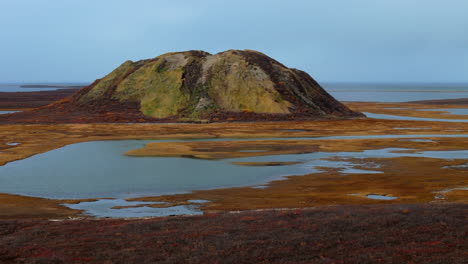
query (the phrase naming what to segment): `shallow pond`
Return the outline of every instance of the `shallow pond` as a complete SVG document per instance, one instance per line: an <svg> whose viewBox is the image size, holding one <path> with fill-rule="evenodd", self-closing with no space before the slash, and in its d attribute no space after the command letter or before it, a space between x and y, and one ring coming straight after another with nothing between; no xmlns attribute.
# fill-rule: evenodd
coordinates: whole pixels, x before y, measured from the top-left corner
<svg viewBox="0 0 468 264"><path fill-rule="evenodd" d="M51 91L59 89L63 89L62 88L56 87L29 87L31 88L20 87L25 84L11 83L13 84L0 84L0 92L30 92L47 91ZM60 85L67 86L83 86L89 85L86 83L36 83L39 85L43 85L62 86Z"/></svg>
<svg viewBox="0 0 468 264"><path fill-rule="evenodd" d="M155 202L131 202L121 199L102 199L92 202L84 202L77 204L63 204L70 208L85 211L87 215L98 217L121 218L150 217L155 217L173 215L191 215L204 214L194 205L181 205L164 208L154 208L147 205L160 204ZM128 208L113 209L116 206L128 206Z"/></svg>
<svg viewBox="0 0 468 264"><path fill-rule="evenodd" d="M18 112L20 111L0 111L0 115L4 114L8 114Z"/></svg>
<svg viewBox="0 0 468 264"><path fill-rule="evenodd" d="M368 194L366 197L370 199L383 200L392 200L397 199L397 197L381 195L373 194Z"/></svg>
<svg viewBox="0 0 468 264"><path fill-rule="evenodd" d="M69 199L110 197L115 198L124 198L187 192L193 190L246 185L262 183L269 179L277 173L287 173L288 168L258 167L235 166L226 161L218 161L183 158L127 157L122 154L129 150L142 147L147 143L155 141L135 140L124 140L122 141L109 141L89 142L70 145L22 160L9 163L0 167L0 192L12 193L26 195L49 198Z"/></svg>
<svg viewBox="0 0 468 264"><path fill-rule="evenodd" d="M111 209L111 207L129 205L123 199L127 198L189 192L195 190L242 186L262 186L273 180L289 175L301 175L309 173L320 172L322 167L340 168L340 173L380 173L377 167L371 164L354 164L346 159L351 158L386 157L398 157L405 156L462 159L468 158L468 151L433 151L414 153L396 153L402 150L393 148L355 152L345 152L329 153L319 152L303 154L281 155L242 158L219 160L207 160L184 158L144 157L129 157L122 154L129 150L139 148L156 140L122 140L120 141L101 141L73 144L19 161L12 162L0 167L0 193L8 193L56 199L113 198L117 200L103 200L75 205L67 205L73 208L85 209L88 214L103 217L127 217L154 216L191 213L199 213L195 206L186 206L163 208L152 208L148 207L119 209ZM241 166L232 164L232 162L299 162L301 163L282 166ZM419 137L428 137L432 135L403 136L389 135L387 136L373 136L373 138L384 137L410 138ZM305 138L306 139L357 138L369 138L369 136ZM358 170L356 166L365 166Z"/></svg>
<svg viewBox="0 0 468 264"><path fill-rule="evenodd" d="M0 167L0 192L58 199L100 198L104 197L119 198L139 197L147 195L157 195L187 192L195 190L225 187L260 185L287 175L305 174L320 171L315 167L330 167L341 168L344 173L356 173L362 170L353 170L353 164L342 161L331 161L326 159L334 157L358 158L414 156L440 158L463 159L468 157L468 151L432 151L417 153L395 153L395 151L406 150L392 148L359 152L343 152L333 153L319 152L303 154L278 155L218 160L208 160L184 158L162 157L127 157L122 154L129 150L142 147L147 143L156 142L149 140L123 140L121 141L103 141L79 143L70 145L22 160L12 162ZM294 164L283 166L242 166L231 164L231 162L300 162L300 164ZM412 138L407 136L398 136L402 138Z"/></svg>
<svg viewBox="0 0 468 264"><path fill-rule="evenodd" d="M446 108L442 109L422 109L419 111L444 111L449 113L442 113L445 115L468 115L468 108Z"/></svg>
<svg viewBox="0 0 468 264"><path fill-rule="evenodd" d="M402 116L394 115L382 114L378 114L366 112L362 112L369 118L380 119L403 120L420 121L430 121L451 122L468 122L468 119L445 119L425 118L418 117Z"/></svg>
<svg viewBox="0 0 468 264"><path fill-rule="evenodd" d="M399 84L397 83L393 84L389 83L385 84L379 83L374 84L370 83L361 84L355 83L322 83L322 85L332 96L341 101L359 101L382 102L400 102L424 100L468 98L468 84Z"/></svg>

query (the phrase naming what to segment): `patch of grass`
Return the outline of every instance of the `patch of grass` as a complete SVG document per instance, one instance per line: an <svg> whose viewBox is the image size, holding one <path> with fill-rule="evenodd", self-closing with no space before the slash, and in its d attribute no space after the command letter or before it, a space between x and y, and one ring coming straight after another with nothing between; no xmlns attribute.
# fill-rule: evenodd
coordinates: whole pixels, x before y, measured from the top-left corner
<svg viewBox="0 0 468 264"><path fill-rule="evenodd" d="M131 74L124 80L120 83L116 90L116 94L113 97L122 101L133 101L140 102L145 95L148 88L156 81L154 78L154 68L156 68L161 64L160 60L156 60L158 61L149 62Z"/></svg>
<svg viewBox="0 0 468 264"><path fill-rule="evenodd" d="M180 109L186 105L189 99L188 95L182 93L180 89L182 84L182 70L176 71L167 71L160 73L155 76L156 81L149 88L141 101L141 111L146 115L157 118L162 118L176 115Z"/></svg>
<svg viewBox="0 0 468 264"><path fill-rule="evenodd" d="M127 101L127 100L140 102L141 107L140 110L145 115L157 118L163 118L176 115L180 109L184 108L188 102L190 96L181 92L183 69L180 67L171 70L166 68L165 56L161 56L158 60L148 63L130 75L118 86L117 91L114 97L122 101Z"/></svg>
<svg viewBox="0 0 468 264"><path fill-rule="evenodd" d="M241 111L245 109L258 113L289 113L288 107L290 107L290 103L282 99L280 94L275 90L273 82L268 78L256 78L252 71L260 69L255 69L245 61L242 57L232 54L229 56L225 56L212 66L212 78L209 84L210 89L208 91L209 95L213 98L220 107L228 111Z"/></svg>
<svg viewBox="0 0 468 264"><path fill-rule="evenodd" d="M127 73L135 69L136 67L132 61L126 61L121 65L102 79L84 96L80 100L82 102L86 102L91 101L98 98L103 95L106 91L116 85L123 80Z"/></svg>

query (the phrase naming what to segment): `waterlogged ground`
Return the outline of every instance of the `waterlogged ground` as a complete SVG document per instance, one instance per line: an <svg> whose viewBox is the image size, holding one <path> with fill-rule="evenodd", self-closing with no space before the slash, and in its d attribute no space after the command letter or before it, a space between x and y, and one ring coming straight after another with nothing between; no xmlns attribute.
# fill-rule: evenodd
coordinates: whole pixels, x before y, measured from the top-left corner
<svg viewBox="0 0 468 264"><path fill-rule="evenodd" d="M468 93L468 85L453 85L442 88L438 85L402 86L337 85L330 88L330 92L341 100L366 102L347 102L348 106L357 111L366 112L371 119L321 121L213 124L204 125L174 124L3 125L0 134L0 176L0 192L9 193L0 196L0 201L9 201L9 205L0 202L0 218L17 214L23 217L60 217L80 214L82 209L86 215L101 217L134 217L182 214L198 214L202 212L287 207L313 207L318 205L341 204L436 202L466 202L466 159L468 120L466 105L443 100L436 105L425 103L402 103L396 101L410 100L459 98Z"/></svg>
<svg viewBox="0 0 468 264"><path fill-rule="evenodd" d="M443 189L458 188L465 185L466 171L450 168L443 164L465 164L468 157L466 137L462 135L450 136L435 135L424 138L405 136L342 137L330 137L326 139L317 138L313 139L265 140L250 141L180 142L150 143L145 148L127 152L127 155L161 157L166 156L190 156L198 159L219 160L226 160L242 166L255 167L259 166L285 168L299 176L290 176L265 184L249 187L199 191L186 194L130 199L134 201L163 201L178 204L187 199L203 199L214 201L203 206L204 210L245 210L251 208L300 207L311 207L319 205L340 204L355 204L376 203L370 199L405 203L450 201L455 202L466 202L467 195L462 191L455 193L456 189L449 191L443 196L437 194ZM264 152L244 152L240 149L264 149ZM445 188L441 186L453 186Z"/></svg>
<svg viewBox="0 0 468 264"><path fill-rule="evenodd" d="M314 138L253 141L230 141L227 146L224 141L200 140L196 141L166 142L165 145L173 146L196 143L195 147L205 147L204 152L208 151L212 155L220 155L214 148L225 148L220 157L214 156L204 159L200 156L196 159L184 157L164 157L165 153L159 153L157 157L130 157L123 154L127 151L149 144L156 144L155 150L164 151L168 147L157 147L163 144L152 141L133 140L90 142L71 145L23 160L12 162L0 167L0 192L53 199L99 199L95 201L83 202L77 205L66 205L73 209L84 210L87 215L103 217L132 217L186 214L195 214L200 212L192 202L186 205L170 204L160 209L161 203L144 203L130 203L122 199L149 196L155 196L221 188L249 186L253 187L265 185L274 180L280 180L287 176L320 173L333 169L340 174L376 174L385 172L379 170L380 165L374 162L364 163L364 159L386 159L406 157L415 157L437 159L464 160L468 158L468 150L436 151L415 151L405 148L385 148L355 152L332 152L333 148L341 148L338 144L351 140L364 140L365 136L355 137L347 136L339 142L335 136L331 143L319 142L320 150L314 141L323 141L328 139ZM390 139L386 144L400 145L405 143L397 138L407 140L409 136L381 136L380 139ZM311 153L293 154L302 152L297 143L311 147ZM274 155L279 150L271 150L276 146L282 148L279 152L290 153ZM454 135L453 137L465 140L465 135ZM237 155L250 155L245 158L231 158ZM182 152L179 156L188 156L190 152ZM282 164L282 166L271 166L271 164ZM445 135L446 140L453 136ZM430 150L430 146L422 146ZM375 135L373 139L380 140ZM261 166L251 166L257 164Z"/></svg>
<svg viewBox="0 0 468 264"><path fill-rule="evenodd" d="M260 139L240 139L158 140L136 140L96 141L70 145L25 159L12 162L0 167L0 192L52 199L72 209L83 210L86 215L101 217L136 217L187 214L197 214L207 210L243 210L251 208L308 207L338 202L346 204L372 203L376 200L405 202L452 201L465 201L464 195L435 195L441 190L463 187L464 171L440 168L465 163L468 156L466 148L468 134L438 134L410 135L371 135ZM409 185L403 173L423 173L427 162L433 164L430 177L414 177ZM389 162L398 162L410 160L415 160L411 168L403 169L395 176L392 170L401 165L388 166ZM359 182L372 176L381 179L365 186ZM305 182L298 183L288 176L303 175ZM444 181L417 186L438 177L445 177ZM323 188L333 177L336 188ZM202 204L193 200L206 200ZM89 199L80 203L77 199ZM406 128L396 130L406 132ZM384 199L389 196L396 199Z"/></svg>
<svg viewBox="0 0 468 264"><path fill-rule="evenodd" d="M402 103L347 103L355 110L392 116L387 119L255 123L189 124L162 124L0 125L0 189L0 223L0 263L207 263L219 262L228 263L466 263L468 246L466 224L468 197L467 122L445 122L445 120L467 120L462 98L449 104L443 100L426 104ZM468 91L462 86L452 86L447 90L426 86L413 90L401 87L371 92L360 86L361 92L342 89L341 94L353 101L357 99L379 101L382 97L391 100L458 98ZM417 120L396 120L394 116L419 118ZM157 217L180 214L197 215L188 217ZM96 220L92 217L120 219ZM121 218L139 217L133 220Z"/></svg>

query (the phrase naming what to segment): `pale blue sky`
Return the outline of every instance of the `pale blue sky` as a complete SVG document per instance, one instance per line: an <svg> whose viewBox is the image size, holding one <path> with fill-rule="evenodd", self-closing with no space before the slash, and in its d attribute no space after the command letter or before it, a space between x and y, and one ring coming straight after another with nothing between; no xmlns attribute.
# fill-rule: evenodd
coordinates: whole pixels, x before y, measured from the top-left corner
<svg viewBox="0 0 468 264"><path fill-rule="evenodd" d="M304 70L320 81L389 82L468 82L468 0L243 0L232 1L214 0L181 1L129 0L0 0L0 82L41 82L54 81L87 82L101 77L126 60L135 60L155 57L165 52L198 49L214 53L229 49L254 49L263 52L288 66Z"/></svg>

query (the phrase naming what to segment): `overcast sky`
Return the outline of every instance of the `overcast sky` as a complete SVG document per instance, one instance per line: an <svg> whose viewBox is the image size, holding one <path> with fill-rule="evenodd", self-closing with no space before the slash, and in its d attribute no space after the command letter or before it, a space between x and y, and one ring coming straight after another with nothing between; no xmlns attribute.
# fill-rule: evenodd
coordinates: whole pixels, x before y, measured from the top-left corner
<svg viewBox="0 0 468 264"><path fill-rule="evenodd" d="M0 0L0 82L87 82L103 76L126 60L136 60L155 57L166 52L197 49L215 53L229 49L251 49L258 50L278 60L287 66L305 70L320 82L340 81L367 82L468 82L468 0L229 0L166 0Z"/></svg>

